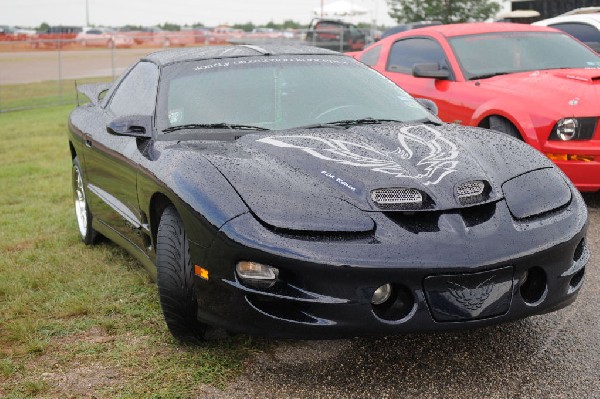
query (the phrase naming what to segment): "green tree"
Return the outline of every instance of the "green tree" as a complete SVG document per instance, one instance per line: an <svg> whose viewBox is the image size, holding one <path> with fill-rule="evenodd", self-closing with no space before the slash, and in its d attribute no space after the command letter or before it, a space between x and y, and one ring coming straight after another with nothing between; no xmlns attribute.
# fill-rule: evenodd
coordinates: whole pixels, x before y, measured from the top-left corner
<svg viewBox="0 0 600 399"><path fill-rule="evenodd" d="M234 24L232 27L235 29L241 29L246 32L251 32L256 26L251 22L245 22L247 23L239 24Z"/></svg>
<svg viewBox="0 0 600 399"><path fill-rule="evenodd" d="M389 8L389 15L400 23L406 23L427 20L438 20L444 23L455 23L471 21L483 21L495 15L499 10L499 4L490 0L387 0Z"/></svg>
<svg viewBox="0 0 600 399"><path fill-rule="evenodd" d="M177 24L166 22L163 24L158 26L163 30L168 31L179 31L181 30L181 26Z"/></svg>
<svg viewBox="0 0 600 399"><path fill-rule="evenodd" d="M36 28L36 31L40 33L44 33L49 31L50 27L48 23L46 22L42 22L39 27Z"/></svg>
<svg viewBox="0 0 600 399"><path fill-rule="evenodd" d="M285 20L281 26L281 29L299 29L303 27L305 27L299 23L293 20Z"/></svg>

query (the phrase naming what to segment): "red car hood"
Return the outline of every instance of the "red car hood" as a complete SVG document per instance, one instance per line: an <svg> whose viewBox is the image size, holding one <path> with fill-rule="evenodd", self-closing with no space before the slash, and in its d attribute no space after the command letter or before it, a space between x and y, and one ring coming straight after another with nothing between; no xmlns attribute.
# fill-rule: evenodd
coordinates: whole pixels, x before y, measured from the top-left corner
<svg viewBox="0 0 600 399"><path fill-rule="evenodd" d="M600 69L562 69L558 70L550 70L532 71L499 76L481 81L482 88L512 97L518 97L530 104L532 100L537 102L542 100L545 107L554 110L562 115L568 110L567 114L573 114L573 116L595 116L599 114L598 101L600 97Z"/></svg>

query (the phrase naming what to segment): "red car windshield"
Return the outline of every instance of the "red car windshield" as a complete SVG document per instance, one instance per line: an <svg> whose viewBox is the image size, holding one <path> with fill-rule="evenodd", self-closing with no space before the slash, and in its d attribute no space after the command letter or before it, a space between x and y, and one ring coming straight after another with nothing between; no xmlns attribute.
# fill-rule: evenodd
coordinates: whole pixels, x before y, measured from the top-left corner
<svg viewBox="0 0 600 399"><path fill-rule="evenodd" d="M464 75L467 80L517 72L551 69L582 68L600 68L600 56L566 34L555 32L499 32L485 34L461 36L450 38L449 41L458 60Z"/></svg>

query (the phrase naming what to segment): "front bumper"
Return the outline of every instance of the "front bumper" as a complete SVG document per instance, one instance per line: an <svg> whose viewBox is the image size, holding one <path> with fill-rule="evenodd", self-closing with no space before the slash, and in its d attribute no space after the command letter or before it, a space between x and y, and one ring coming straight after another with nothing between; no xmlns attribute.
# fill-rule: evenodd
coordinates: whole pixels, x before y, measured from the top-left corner
<svg viewBox="0 0 600 399"><path fill-rule="evenodd" d="M589 192L600 191L600 138L587 141L575 141L571 142L551 141L547 141L543 147L542 152L546 154L566 154L579 156L594 157L594 161L581 161L553 160L556 165L563 171L580 191Z"/></svg>
<svg viewBox="0 0 600 399"><path fill-rule="evenodd" d="M248 213L226 223L211 246L203 266L210 271L210 280L196 279L200 320L231 331L281 338L323 339L359 336L389 335L408 332L449 330L478 327L514 320L559 309L573 302L581 286L590 254L585 245L587 214L580 196L575 195L567 208L526 223L506 222L512 220L503 200L494 205L494 212L474 225L466 223L459 229L460 223L438 222L439 227L419 232L407 230L404 224L387 219L383 214L374 215L378 230L388 232L370 236L313 238L278 234L262 226ZM280 281L271 289L252 287L237 280L233 269L238 260L250 260L271 265L280 269ZM375 288L387 283L393 284L399 303L395 311L389 312L370 304ZM447 280L454 284L455 295L446 295L428 283L433 279L442 284ZM489 276L497 276L499 284L490 283Z"/></svg>

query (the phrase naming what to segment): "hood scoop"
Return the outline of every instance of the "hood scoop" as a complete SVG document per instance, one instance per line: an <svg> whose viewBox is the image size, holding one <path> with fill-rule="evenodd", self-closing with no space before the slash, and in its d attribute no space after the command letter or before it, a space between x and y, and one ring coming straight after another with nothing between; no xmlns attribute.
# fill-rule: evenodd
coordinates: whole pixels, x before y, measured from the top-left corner
<svg viewBox="0 0 600 399"><path fill-rule="evenodd" d="M425 193L413 188L403 188L390 188L376 189L371 191L371 199L378 208L385 210L418 210L427 209L432 207L432 202Z"/></svg>

